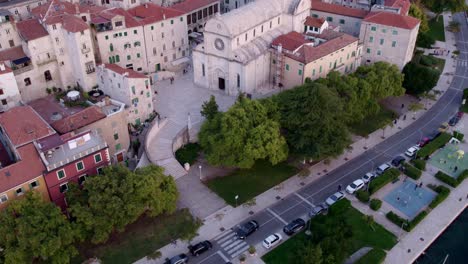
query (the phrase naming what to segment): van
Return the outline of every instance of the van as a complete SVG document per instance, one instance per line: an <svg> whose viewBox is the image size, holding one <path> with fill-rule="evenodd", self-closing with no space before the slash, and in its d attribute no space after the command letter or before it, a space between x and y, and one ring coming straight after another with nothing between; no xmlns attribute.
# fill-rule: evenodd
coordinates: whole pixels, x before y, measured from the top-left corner
<svg viewBox="0 0 468 264"><path fill-rule="evenodd" d="M386 170L390 169L391 166L387 163L383 163L385 164L380 165L376 170L377 175L379 175L383 174Z"/></svg>

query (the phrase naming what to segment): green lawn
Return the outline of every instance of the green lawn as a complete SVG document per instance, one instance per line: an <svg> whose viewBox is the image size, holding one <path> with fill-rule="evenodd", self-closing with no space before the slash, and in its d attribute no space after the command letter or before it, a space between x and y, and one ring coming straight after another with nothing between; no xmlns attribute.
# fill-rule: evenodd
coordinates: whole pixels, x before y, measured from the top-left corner
<svg viewBox="0 0 468 264"><path fill-rule="evenodd" d="M114 234L105 244L99 245L93 245L89 243L85 243L79 246L80 256L74 259L72 263L82 263L86 258L97 257L104 263L121 264L132 263L141 258L152 253L156 250L168 244L174 239L184 237L189 233L194 234L201 224L200 222L193 218L188 209L182 209L171 215L163 216L152 218L146 216L141 218L134 223L128 226L124 232L119 234Z"/></svg>
<svg viewBox="0 0 468 264"><path fill-rule="evenodd" d="M236 206L235 196L238 195L238 205L239 205L256 196L277 185L292 176L296 174L298 170L294 167L284 162L273 166L268 161L257 161L253 167L249 169L240 169L227 176L214 179L208 182L207 186L225 200L229 205Z"/></svg>
<svg viewBox="0 0 468 264"><path fill-rule="evenodd" d="M374 248L365 255L359 259L356 263L357 264L379 264L383 262L386 256L386 252L384 250L376 248Z"/></svg>
<svg viewBox="0 0 468 264"><path fill-rule="evenodd" d="M379 112L375 115L367 117L361 122L350 125L351 132L357 135L362 136L366 136L392 122L396 115L393 111L387 109L381 106Z"/></svg>
<svg viewBox="0 0 468 264"><path fill-rule="evenodd" d="M390 250L396 243L396 237L382 226L376 223L374 223L372 227L364 220L364 215L354 208L350 207L340 214L344 216L347 223L352 227L352 236L350 240L349 250L346 252L348 256L364 246L368 246L377 249ZM288 240L261 258L268 264L274 264L293 263L297 249L306 243L312 243L309 237L307 237L302 231L301 233ZM314 221L323 221L324 218L317 217L311 220ZM328 215L325 217L339 217L335 215ZM314 231L312 228L312 236L314 235Z"/></svg>
<svg viewBox="0 0 468 264"><path fill-rule="evenodd" d="M433 19L429 20L429 31L426 33L430 35L435 39L441 41L445 41L444 25L443 16L439 16L437 20L435 19L437 18L431 18Z"/></svg>

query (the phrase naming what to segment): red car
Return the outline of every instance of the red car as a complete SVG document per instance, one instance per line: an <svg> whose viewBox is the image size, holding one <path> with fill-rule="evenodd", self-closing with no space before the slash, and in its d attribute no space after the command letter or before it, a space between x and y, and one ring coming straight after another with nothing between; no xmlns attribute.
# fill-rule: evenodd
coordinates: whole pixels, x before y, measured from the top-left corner
<svg viewBox="0 0 468 264"><path fill-rule="evenodd" d="M418 143L419 147L423 147L430 142L430 139L427 137L425 137L421 139Z"/></svg>

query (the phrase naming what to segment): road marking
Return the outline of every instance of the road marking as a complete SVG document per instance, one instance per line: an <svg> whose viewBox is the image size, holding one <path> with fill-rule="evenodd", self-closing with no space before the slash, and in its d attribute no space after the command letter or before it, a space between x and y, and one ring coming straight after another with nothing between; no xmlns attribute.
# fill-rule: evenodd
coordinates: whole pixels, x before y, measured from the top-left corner
<svg viewBox="0 0 468 264"><path fill-rule="evenodd" d="M246 247L244 246L249 246L243 241L239 241L242 242L238 244L231 248L227 249L224 250L230 255L235 252L241 248Z"/></svg>
<svg viewBox="0 0 468 264"><path fill-rule="evenodd" d="M220 251L215 252L222 258L223 258L223 259L226 263L229 262L229 259Z"/></svg>
<svg viewBox="0 0 468 264"><path fill-rule="evenodd" d="M310 202L298 193L297 192L293 193L302 200L308 204L312 207L315 207L315 205Z"/></svg>
<svg viewBox="0 0 468 264"><path fill-rule="evenodd" d="M232 242L221 246L225 251L227 251L240 244L246 243L242 240L238 239L239 240L231 241Z"/></svg>
<svg viewBox="0 0 468 264"><path fill-rule="evenodd" d="M226 246L236 241L240 241L236 238L232 238L232 239L227 240L222 243L223 244L219 243L217 244L221 244L219 245L224 248Z"/></svg>
<svg viewBox="0 0 468 264"><path fill-rule="evenodd" d="M203 263L212 257L218 254L219 250L218 252L216 252L206 257L199 262L199 264ZM224 256L223 254L222 258ZM228 259L227 261L229 261Z"/></svg>
<svg viewBox="0 0 468 264"><path fill-rule="evenodd" d="M228 233L228 235L222 237L215 240L216 241L220 244L224 242L225 241L226 241L235 236L235 233L231 231L232 232Z"/></svg>
<svg viewBox="0 0 468 264"><path fill-rule="evenodd" d="M289 224L277 214L269 208L267 208L265 209L278 219L285 224Z"/></svg>
<svg viewBox="0 0 468 264"><path fill-rule="evenodd" d="M244 252L248 250L249 246L247 244L245 247L239 250L232 254L231 253L231 258L234 258L238 256Z"/></svg>

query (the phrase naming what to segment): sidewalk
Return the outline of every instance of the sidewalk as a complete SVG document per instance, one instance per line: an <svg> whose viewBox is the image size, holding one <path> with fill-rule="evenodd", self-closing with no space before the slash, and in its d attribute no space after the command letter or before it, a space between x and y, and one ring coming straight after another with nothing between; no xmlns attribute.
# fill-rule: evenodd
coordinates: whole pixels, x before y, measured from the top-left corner
<svg viewBox="0 0 468 264"><path fill-rule="evenodd" d="M294 193L305 185L309 184L363 153L369 149L385 140L385 138L394 135L411 124L423 115L428 110L421 110L409 115L405 120L399 119L397 125L388 126L384 129L380 129L372 133L366 138L362 138L351 145L351 149L346 151L342 155L326 164L321 162L311 167L309 176L305 178L301 178L297 176L292 177L279 185L263 193L256 197L256 205L248 208L242 206L235 208L231 206L227 206L221 209L204 219L204 225L199 229L198 235L193 241L209 240L249 217L249 211L258 212L274 204L277 196L284 197ZM438 90L442 92L436 96L437 101L449 87L453 77L451 74L454 70L456 63L452 57L441 56L446 60L445 67L441 75L438 83L434 90ZM157 260L151 260L144 258L135 263L163 263L166 257L170 257L187 251L188 242L184 241L178 241L177 246L171 245L167 245L159 250L162 254L161 258ZM455 41L452 33L446 31L446 48L453 51L457 48L453 45ZM429 109L434 105L433 101L424 98L421 102ZM257 257L246 263L262 263L252 260L259 258ZM399 261L395 258L393 263L407 263ZM457 189L466 188L467 182ZM416 236L416 235L404 237L408 240ZM390 228L392 232L397 232L394 228ZM234 259L232 263L237 263L238 259ZM445 207L440 205L436 210ZM449 21L447 17L444 21ZM417 231L420 226L414 230ZM395 248L401 244L400 242ZM413 231L412 234L417 232Z"/></svg>

